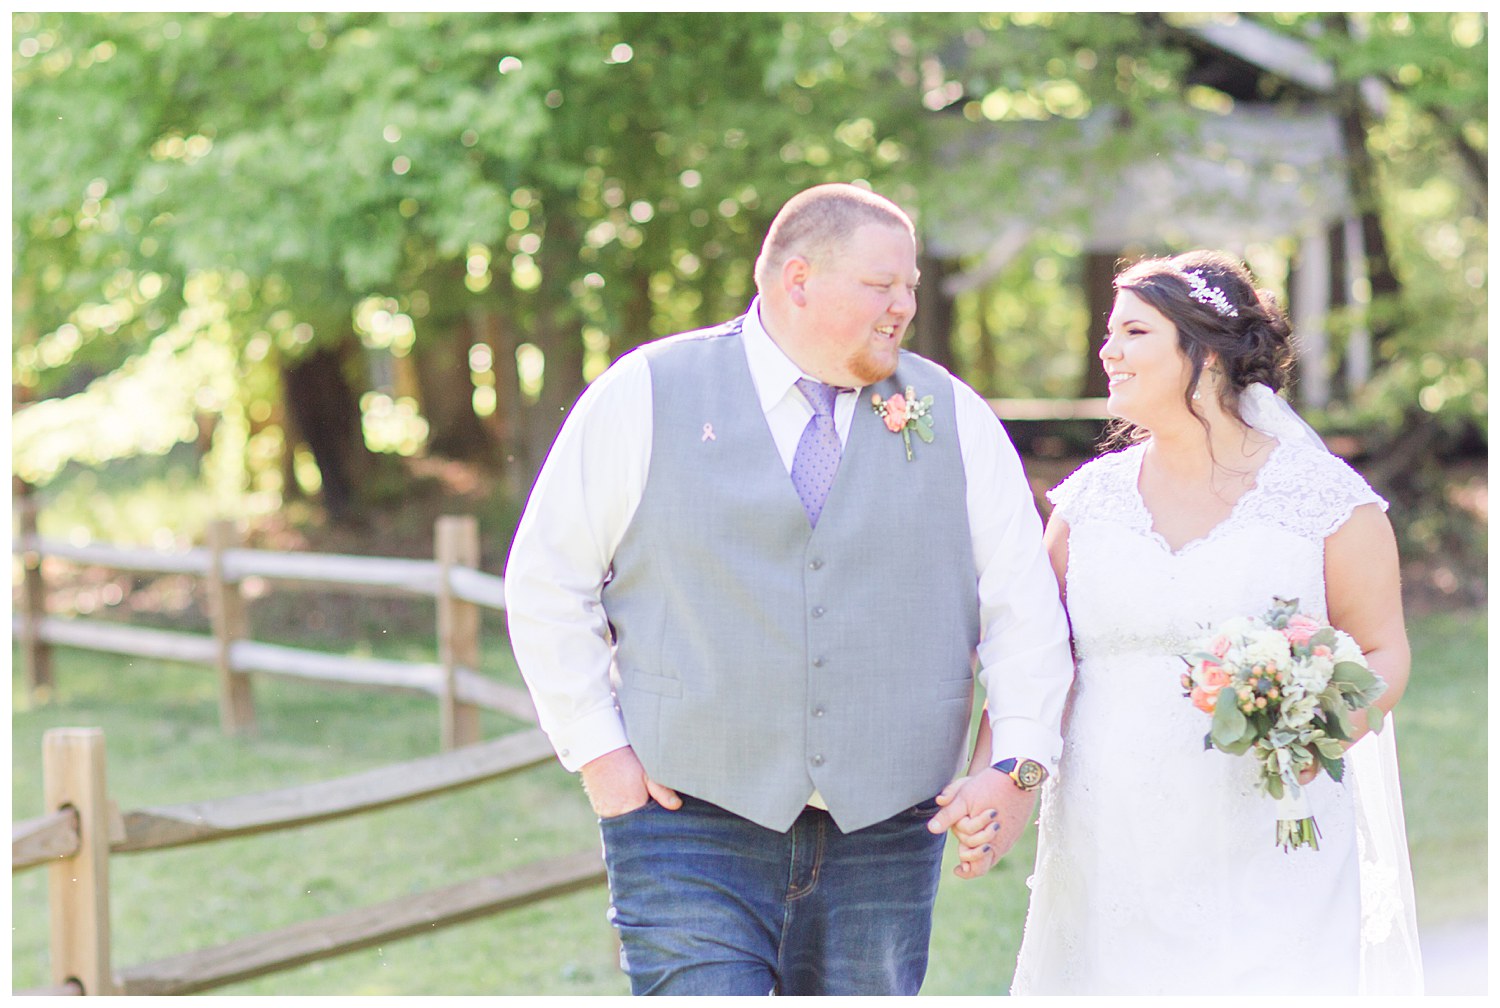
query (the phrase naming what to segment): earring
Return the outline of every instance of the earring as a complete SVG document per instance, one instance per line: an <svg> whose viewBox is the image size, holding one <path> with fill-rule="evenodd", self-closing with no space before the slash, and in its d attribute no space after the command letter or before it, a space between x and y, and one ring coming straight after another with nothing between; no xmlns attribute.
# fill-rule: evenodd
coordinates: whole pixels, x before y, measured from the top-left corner
<svg viewBox="0 0 1500 1008"><path fill-rule="evenodd" d="M1196 388L1190 397L1194 400L1202 400L1202 389L1201 384ZM1220 373L1218 367L1210 367L1206 369L1208 375L1217 375Z"/></svg>

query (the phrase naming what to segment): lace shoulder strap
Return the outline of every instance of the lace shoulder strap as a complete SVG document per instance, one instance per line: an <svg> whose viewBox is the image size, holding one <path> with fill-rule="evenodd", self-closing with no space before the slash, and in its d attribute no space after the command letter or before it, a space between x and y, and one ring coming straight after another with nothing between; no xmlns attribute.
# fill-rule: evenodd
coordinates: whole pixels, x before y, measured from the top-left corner
<svg viewBox="0 0 1500 1008"><path fill-rule="evenodd" d="M1272 456L1260 475L1256 492L1249 498L1246 518L1280 526L1308 539L1324 539L1346 522L1356 507L1370 503L1377 503L1384 512L1389 504L1373 490L1364 478L1342 459L1316 447L1299 443L1286 443Z"/></svg>
<svg viewBox="0 0 1500 1008"><path fill-rule="evenodd" d="M1134 483L1139 471L1138 454L1144 449L1139 444L1122 450L1105 454L1087 462L1056 487L1047 493L1048 500L1053 504L1053 513L1073 527L1087 521L1096 520L1128 521L1134 510L1124 506L1136 492Z"/></svg>

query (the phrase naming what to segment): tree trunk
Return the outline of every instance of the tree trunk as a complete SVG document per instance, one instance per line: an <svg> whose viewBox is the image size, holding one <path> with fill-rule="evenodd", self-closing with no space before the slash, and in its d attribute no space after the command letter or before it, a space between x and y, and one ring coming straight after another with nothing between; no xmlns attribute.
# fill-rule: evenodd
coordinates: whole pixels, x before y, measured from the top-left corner
<svg viewBox="0 0 1500 1008"><path fill-rule="evenodd" d="M451 459L488 464L494 461L494 446L473 408L474 387L469 362L470 348L482 338L466 315L434 321L442 330L417 343L412 355L417 374L422 413L429 426L427 445L429 453Z"/></svg>
<svg viewBox="0 0 1500 1008"><path fill-rule="evenodd" d="M977 334L976 357L972 385L985 397L994 397L998 387L996 334L992 331L989 321L989 308L994 292L992 287L985 285L973 293L976 314Z"/></svg>
<svg viewBox="0 0 1500 1008"><path fill-rule="evenodd" d="M952 296L945 292L943 281L949 271L947 261L924 255L919 259L923 290L918 299L919 308L911 328L912 334L910 346L913 351L951 371L955 370L953 358L951 337L954 321L954 305Z"/></svg>
<svg viewBox="0 0 1500 1008"><path fill-rule="evenodd" d="M527 487L533 482L568 412L582 391L583 346L580 335L554 313L548 312L548 323L534 334L534 343L543 350L545 357L544 378L539 400L528 408L525 426L529 467Z"/></svg>
<svg viewBox="0 0 1500 1008"><path fill-rule="evenodd" d="M297 437L308 446L320 471L323 503L330 519L336 522L358 521L364 516L359 488L373 461L364 443L357 393L346 378L346 365L358 359L359 345L351 331L334 346L321 346L282 367L283 390L289 419Z"/></svg>
<svg viewBox="0 0 1500 1008"><path fill-rule="evenodd" d="M1348 318L1351 263L1348 256L1348 246L1344 236L1345 225L1343 220L1339 220L1326 227L1329 261L1329 320ZM1341 326L1343 339L1336 339L1335 326L1330 325L1330 342L1336 349L1329 362L1330 373L1328 377L1331 401L1346 402L1350 393L1347 381L1348 324Z"/></svg>
<svg viewBox="0 0 1500 1008"><path fill-rule="evenodd" d="M652 331L654 307L650 292L651 278L647 270L638 268L631 271L627 279L631 291L623 306L622 333L610 334L609 354L612 360L631 349L656 338L658 334ZM705 319L704 324L713 324Z"/></svg>
<svg viewBox="0 0 1500 1008"><path fill-rule="evenodd" d="M1112 309L1114 295L1113 282L1118 255L1090 252L1085 257L1083 280L1087 313L1087 341L1082 371L1084 376L1079 395L1085 398L1103 397L1108 395L1107 380L1102 368L1098 366L1098 356L1106 339L1107 320Z"/></svg>
<svg viewBox="0 0 1500 1008"><path fill-rule="evenodd" d="M531 340L544 354L543 382L538 402L530 409L525 425L531 465L525 482L529 489L565 417L583 389L583 367L584 349L577 316L569 292L569 281L577 266L578 239L572 221L564 216L547 218L545 236L537 258L545 282L536 290L536 327Z"/></svg>
<svg viewBox="0 0 1500 1008"><path fill-rule="evenodd" d="M1370 131L1368 110L1360 94L1359 80L1346 80L1339 84L1336 94L1339 110L1339 121L1348 167L1348 175L1355 211L1360 217L1363 229L1372 303L1397 298L1402 290L1393 265L1379 212L1378 177L1374 163L1366 144ZM1398 323L1386 313L1374 312L1371 335L1379 359L1378 347L1395 334ZM1347 39L1350 33L1347 15L1341 13L1329 16L1333 30Z"/></svg>
<svg viewBox="0 0 1500 1008"><path fill-rule="evenodd" d="M514 498L520 498L530 485L534 464L524 435L527 413L520 389L516 352L519 342L514 321L496 308L473 311L473 326L478 336L491 350L496 393L496 409L484 422L494 447L495 464L507 493Z"/></svg>

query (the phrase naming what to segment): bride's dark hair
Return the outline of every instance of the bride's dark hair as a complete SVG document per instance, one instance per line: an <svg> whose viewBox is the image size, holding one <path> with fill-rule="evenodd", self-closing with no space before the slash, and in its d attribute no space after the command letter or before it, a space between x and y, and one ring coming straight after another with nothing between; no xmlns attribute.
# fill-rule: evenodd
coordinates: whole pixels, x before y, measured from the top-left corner
<svg viewBox="0 0 1500 1008"><path fill-rule="evenodd" d="M1294 353L1290 325L1271 292L1257 289L1252 274L1242 262L1220 251L1198 250L1171 257L1147 259L1125 268L1114 280L1114 290L1131 292L1166 317L1177 329L1179 347L1191 365L1191 375L1183 396L1190 412L1208 426L1193 400L1210 354L1216 357L1224 378L1215 384L1220 404L1227 413L1243 420L1239 406L1240 392L1251 384L1264 383L1277 392L1289 382ZM1114 449L1145 438L1146 432L1125 421L1113 421L1106 430L1105 445Z"/></svg>

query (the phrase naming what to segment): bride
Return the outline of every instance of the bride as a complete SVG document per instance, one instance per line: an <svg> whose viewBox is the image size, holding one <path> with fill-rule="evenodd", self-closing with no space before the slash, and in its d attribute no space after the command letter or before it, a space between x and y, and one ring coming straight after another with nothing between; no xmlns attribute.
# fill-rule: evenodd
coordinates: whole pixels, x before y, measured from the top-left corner
<svg viewBox="0 0 1500 1008"><path fill-rule="evenodd" d="M1283 314L1238 261L1219 253L1198 252L1140 263L1120 274L1101 361L1109 377L1109 410L1124 423L1123 448L1087 463L1048 495L1055 507L1045 536L1069 612L1077 666L1058 774L1043 787L1036 867L1013 993L1422 993L1421 975L1391 720L1371 735L1361 710L1341 783L1313 770L1302 777L1320 832L1319 846L1283 850L1274 843L1275 804L1254 786L1254 760L1203 748L1209 719L1182 695L1183 655L1208 627L1233 616L1260 616L1278 596L1353 636L1388 687L1377 703L1387 713L1402 696L1410 672L1395 541L1383 501L1276 396L1291 366L1290 330ZM960 875L981 875L994 862L989 821L982 814L960 822Z"/></svg>

